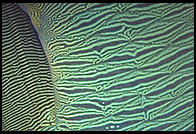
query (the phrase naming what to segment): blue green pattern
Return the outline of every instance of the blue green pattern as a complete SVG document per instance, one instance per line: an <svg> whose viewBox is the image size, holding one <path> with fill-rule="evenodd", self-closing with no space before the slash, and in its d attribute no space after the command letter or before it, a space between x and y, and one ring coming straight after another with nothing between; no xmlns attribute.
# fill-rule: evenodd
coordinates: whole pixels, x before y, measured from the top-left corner
<svg viewBox="0 0 196 134"><path fill-rule="evenodd" d="M3 51L3 77L2 104L3 126L4 130L30 130L53 131L167 131L194 131L194 3L96 3L22 3L20 4L3 4L2 29Z"/></svg>

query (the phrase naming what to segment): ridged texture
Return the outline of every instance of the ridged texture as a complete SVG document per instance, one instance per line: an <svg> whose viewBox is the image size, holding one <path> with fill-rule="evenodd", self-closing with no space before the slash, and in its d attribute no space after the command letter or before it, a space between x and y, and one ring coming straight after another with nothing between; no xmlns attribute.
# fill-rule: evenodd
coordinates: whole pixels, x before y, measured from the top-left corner
<svg viewBox="0 0 196 134"><path fill-rule="evenodd" d="M39 130L55 130L59 131L74 130L103 130L138 131L157 130L166 131L170 130L175 131L194 130L194 48L194 5L190 3L186 4L182 3L163 3L159 4L143 3L87 3L65 3L63 4L57 3L20 4L29 15L34 24L40 38L50 64L50 65L57 103L55 104L56 112L55 114L56 118L55 123L49 127L43 127Z"/></svg>
<svg viewBox="0 0 196 134"><path fill-rule="evenodd" d="M46 56L38 38L28 15L16 4L3 3L2 6L2 122L3 130L7 131L18 130L16 131L35 130L39 130L43 126L48 126L55 121L55 97L49 65Z"/></svg>

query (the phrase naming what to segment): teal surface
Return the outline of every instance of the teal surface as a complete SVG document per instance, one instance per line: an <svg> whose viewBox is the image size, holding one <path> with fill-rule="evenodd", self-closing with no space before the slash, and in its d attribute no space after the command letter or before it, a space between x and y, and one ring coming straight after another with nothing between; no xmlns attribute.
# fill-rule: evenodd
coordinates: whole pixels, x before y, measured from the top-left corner
<svg viewBox="0 0 196 134"><path fill-rule="evenodd" d="M147 3L22 3L17 4L22 11L26 13L27 18L30 17L31 29L35 28L34 32L25 30L13 37L8 37L17 29L25 29L24 23L17 24L17 17L16 24L9 22L7 16L14 17L8 12L12 12L11 6L3 15L3 80L3 125L5 130L13 130L14 126L18 130L65 131L177 131L194 131L194 3L157 3L153 4ZM29 54L24 54L24 58L28 58L28 62L32 62L32 67L24 73L24 77L20 78L15 76L12 63L7 59L15 57L14 52L21 53L27 53L26 50L31 51L30 47L20 50L17 48L23 44L20 38L29 35L26 45L32 44L32 48L38 44L36 56L44 58L34 64L33 60ZM30 107L31 101L18 95L20 92L25 94L26 91L38 100L32 103L41 108L33 110L41 114L30 116L27 109ZM33 90L33 86L22 88L16 88L24 81L32 81L38 77L43 77L43 81L47 79L50 83L47 82L42 84L38 81ZM12 109L16 104L17 109L21 104L25 116L19 116ZM32 68L37 63L44 63L39 67L44 67L47 73L37 68ZM19 68L23 69L28 67L29 64L24 64L22 58L17 61L21 61ZM33 32L36 40L30 39ZM8 24L12 27L12 31L7 29ZM25 127L22 122L26 122L29 127ZM42 92L46 99L40 94L35 92ZM37 84L42 86L42 88L36 88ZM13 44L18 44L18 46L13 48ZM9 95L13 98L9 100ZM13 122L17 120L21 123ZM11 73L7 70L13 70ZM12 38L16 40L14 43ZM34 74L31 78L30 74ZM13 107L9 106L13 103Z"/></svg>

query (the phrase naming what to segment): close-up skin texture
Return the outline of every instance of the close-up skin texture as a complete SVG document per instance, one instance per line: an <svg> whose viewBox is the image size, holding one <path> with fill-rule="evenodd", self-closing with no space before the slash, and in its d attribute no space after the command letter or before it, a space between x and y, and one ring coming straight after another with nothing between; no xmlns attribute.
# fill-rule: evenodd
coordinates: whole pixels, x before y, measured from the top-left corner
<svg viewBox="0 0 196 134"><path fill-rule="evenodd" d="M5 131L194 131L194 3L2 3L2 130Z"/></svg>

